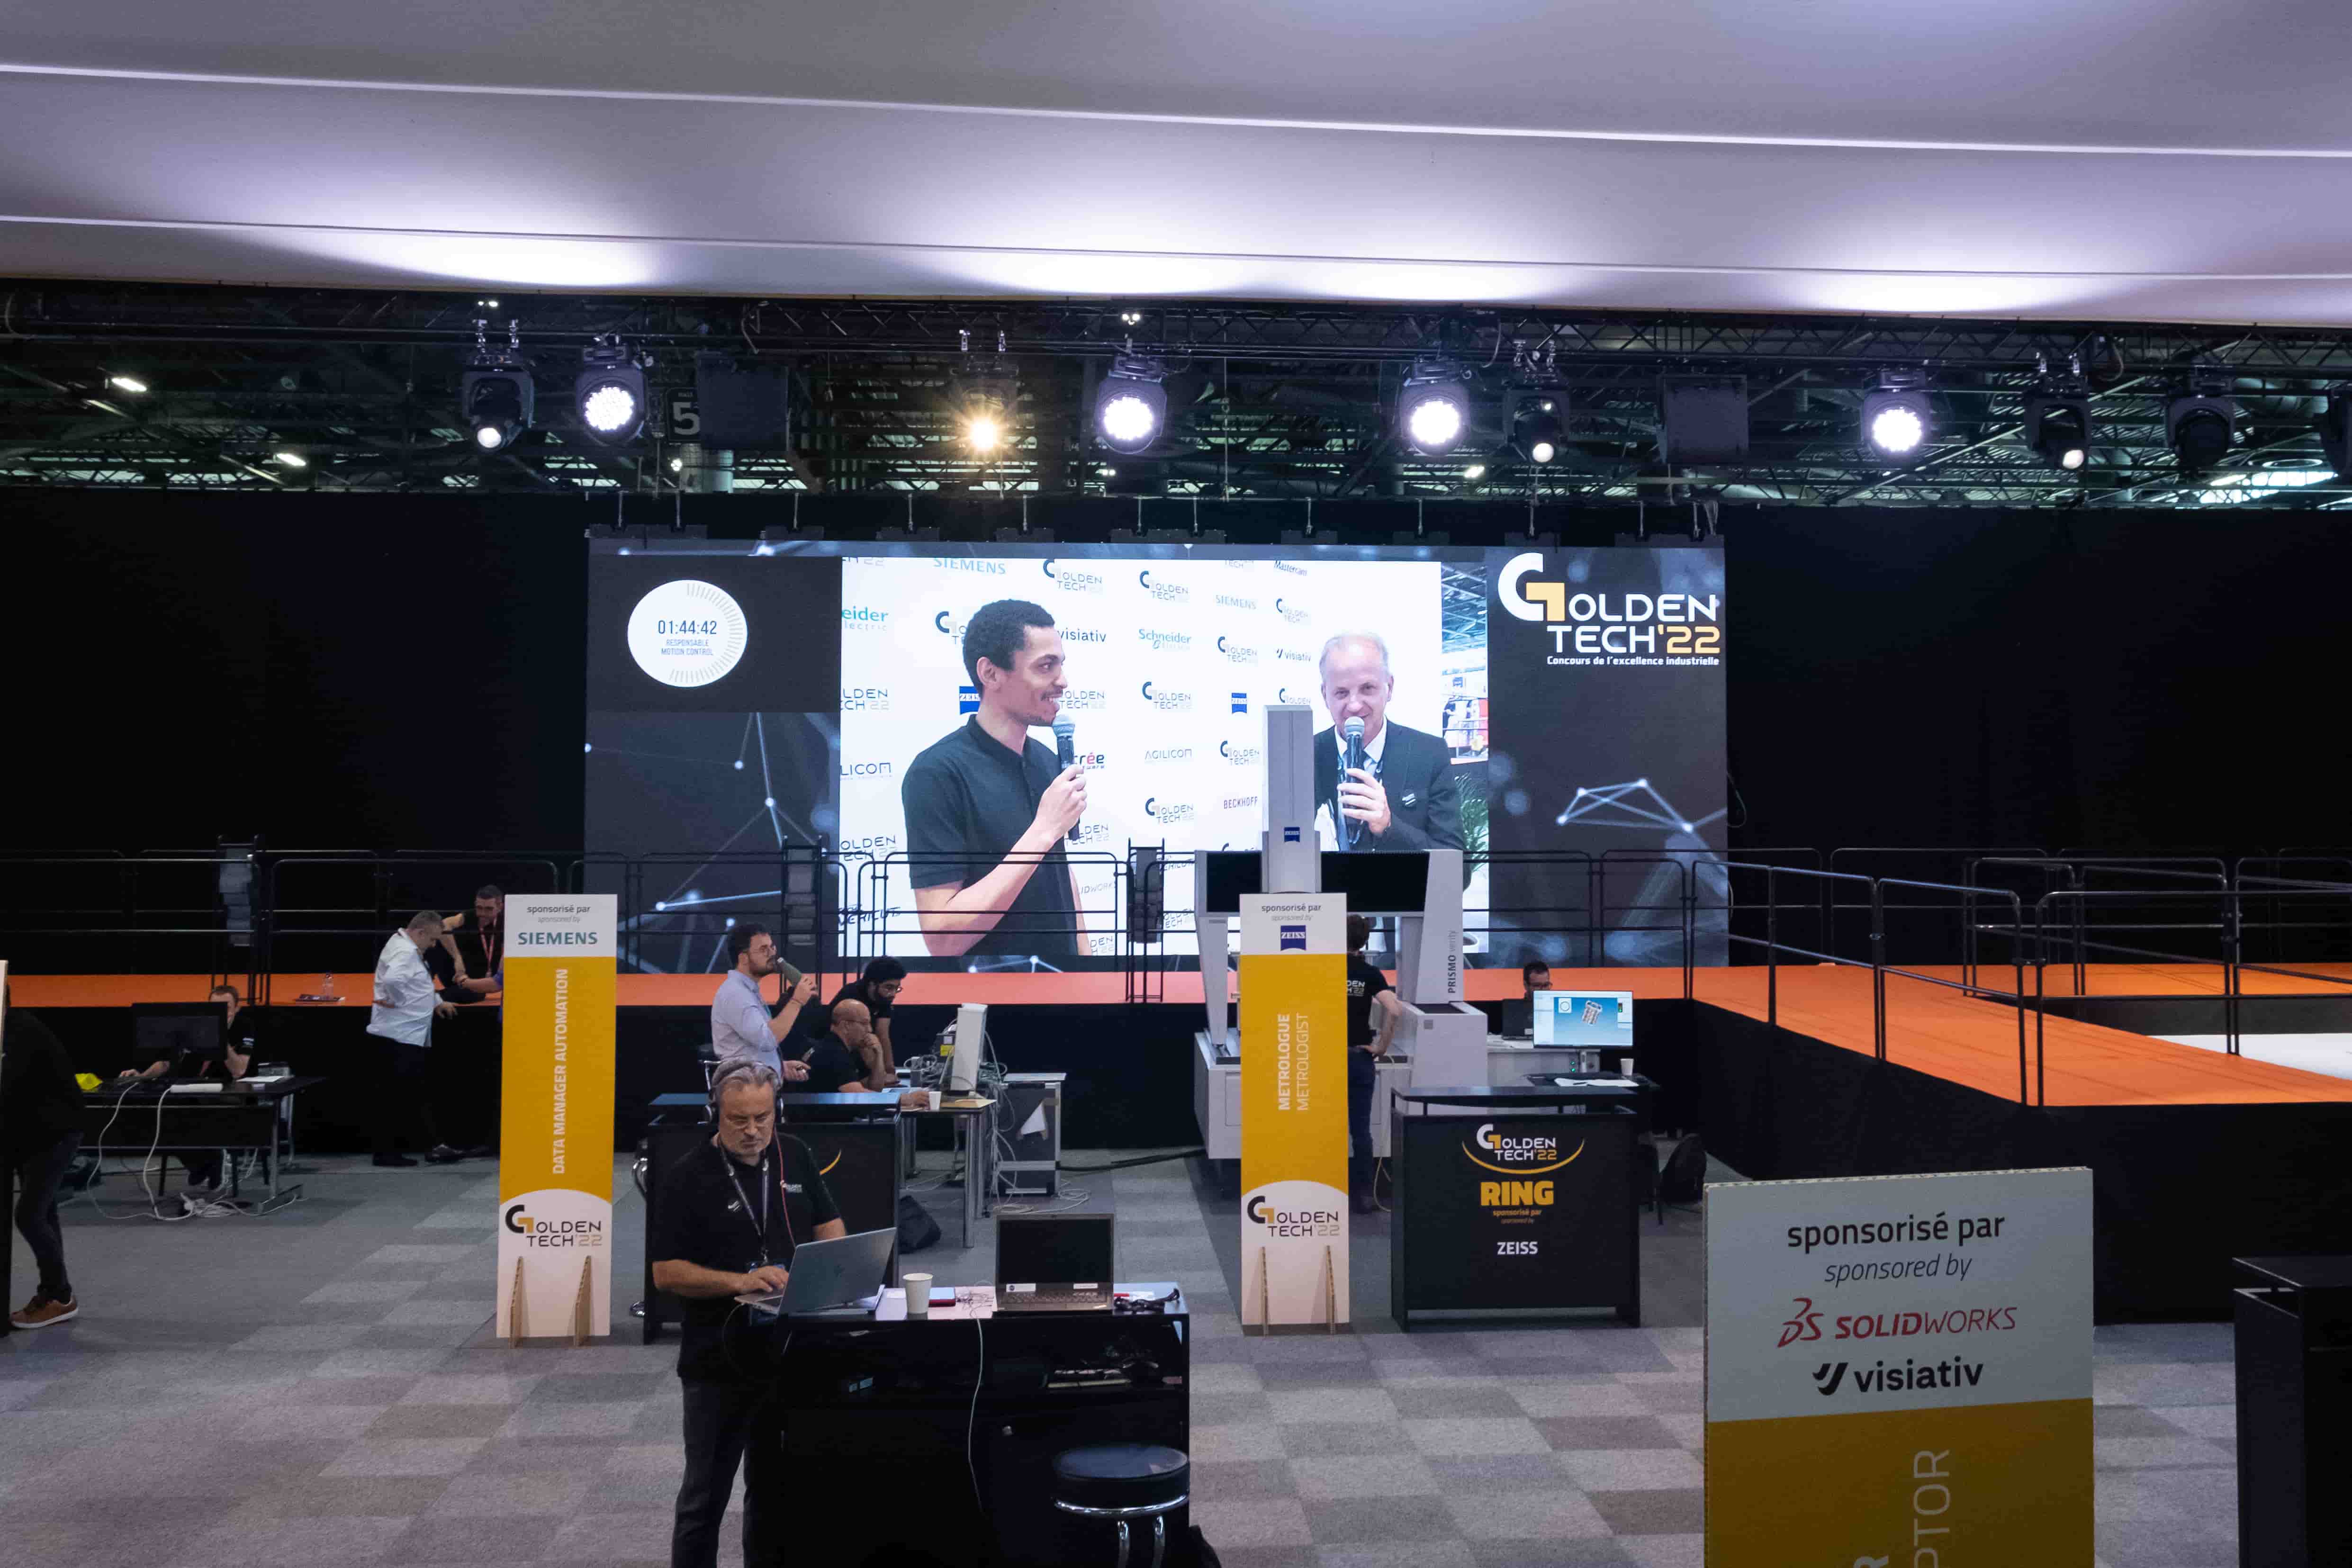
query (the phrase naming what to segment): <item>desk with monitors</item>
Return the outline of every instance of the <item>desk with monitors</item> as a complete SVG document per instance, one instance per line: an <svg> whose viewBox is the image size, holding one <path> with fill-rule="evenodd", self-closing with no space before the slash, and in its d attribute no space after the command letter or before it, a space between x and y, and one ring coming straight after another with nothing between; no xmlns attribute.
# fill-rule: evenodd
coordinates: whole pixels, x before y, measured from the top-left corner
<svg viewBox="0 0 2352 1568"><path fill-rule="evenodd" d="M266 1079L192 1082L169 1079L119 1079L85 1096L82 1110L83 1152L98 1156L101 1174L107 1155L136 1160L135 1172L155 1156L225 1151L228 1195L234 1201L241 1195L239 1154L257 1154L267 1192L255 1212L268 1214L302 1196L300 1184L285 1185L280 1179L292 1152L291 1109L296 1093L327 1081L323 1077L287 1075Z"/></svg>

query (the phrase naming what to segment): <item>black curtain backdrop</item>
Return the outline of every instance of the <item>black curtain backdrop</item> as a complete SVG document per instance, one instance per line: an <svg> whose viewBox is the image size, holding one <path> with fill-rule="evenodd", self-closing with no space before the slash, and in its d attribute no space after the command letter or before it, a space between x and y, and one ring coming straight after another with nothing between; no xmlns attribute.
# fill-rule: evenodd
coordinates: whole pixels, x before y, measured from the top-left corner
<svg viewBox="0 0 2352 1568"><path fill-rule="evenodd" d="M1721 518L1735 616L1727 638L1736 844L2268 847L2347 840L2341 595L2352 573L2352 537L2327 514L2251 511L2069 513L1723 508ZM279 848L557 848L581 846L585 528L612 525L613 497L221 495L0 490L0 622L9 655L10 811L0 816L0 848L194 848L257 832ZM1201 508L1201 522L1250 543L1312 527L1343 542L1388 542L1420 524L1456 544L1496 544L1531 521L1522 506L1318 503ZM1031 520L1072 540L1191 522L1188 503L1039 500ZM792 524L791 497L690 500L682 516L739 538ZM843 532L905 522L906 497L804 497L803 523ZM1017 507L918 497L913 521L957 534L1019 527ZM1542 510L1532 521L1567 544L1605 542L1633 521L1624 510ZM670 498L633 500L628 521L659 530L680 513ZM1650 509L1663 533L1687 521L1671 509Z"/></svg>

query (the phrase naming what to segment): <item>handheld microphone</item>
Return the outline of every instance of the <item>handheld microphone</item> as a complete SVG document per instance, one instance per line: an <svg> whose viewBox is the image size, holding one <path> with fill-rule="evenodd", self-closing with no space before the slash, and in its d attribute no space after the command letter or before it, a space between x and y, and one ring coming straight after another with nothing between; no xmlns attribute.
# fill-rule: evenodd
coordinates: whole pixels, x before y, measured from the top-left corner
<svg viewBox="0 0 2352 1568"><path fill-rule="evenodd" d="M1342 769L1337 783L1343 784L1350 781L1347 771L1365 766L1364 722L1361 717L1349 717L1340 727L1346 748ZM1339 800L1334 799L1335 826L1339 829L1343 847L1352 848L1361 829L1361 823L1346 817L1340 811Z"/></svg>
<svg viewBox="0 0 2352 1568"><path fill-rule="evenodd" d="M1351 717L1341 726L1346 746L1346 767L1351 769L1365 766L1364 733L1365 726L1361 717Z"/></svg>
<svg viewBox="0 0 2352 1568"><path fill-rule="evenodd" d="M1066 771L1076 763L1075 737L1075 721L1066 715L1058 714L1051 725L1055 738L1058 767ZM1074 826L1067 836L1069 841L1076 842L1079 836L1077 827Z"/></svg>

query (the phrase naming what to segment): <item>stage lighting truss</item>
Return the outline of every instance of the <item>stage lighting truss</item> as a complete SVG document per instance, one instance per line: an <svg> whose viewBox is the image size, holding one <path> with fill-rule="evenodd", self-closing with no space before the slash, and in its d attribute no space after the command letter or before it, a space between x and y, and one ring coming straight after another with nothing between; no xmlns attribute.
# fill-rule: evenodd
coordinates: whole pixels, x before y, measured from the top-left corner
<svg viewBox="0 0 2352 1568"><path fill-rule="evenodd" d="M1564 444L1565 418L1568 404L1566 393L1556 390L1541 390L1521 395L1514 411L1511 445L1527 461L1548 466L1559 458Z"/></svg>
<svg viewBox="0 0 2352 1568"><path fill-rule="evenodd" d="M603 334L583 352L583 367L575 382L575 408L581 426L593 439L608 446L624 445L637 438L648 417L646 365L616 335Z"/></svg>
<svg viewBox="0 0 2352 1568"><path fill-rule="evenodd" d="M2036 383L2024 397L2024 442L2051 469L2077 474L2086 467L2093 426L2090 405L2090 389L2076 362L2070 362L2066 373L2053 374L2044 361L2039 364Z"/></svg>
<svg viewBox="0 0 2352 1568"><path fill-rule="evenodd" d="M2352 384L2340 384L2328 389L2326 404L2317 422L2323 447L2329 468L2340 478L2352 477Z"/></svg>
<svg viewBox="0 0 2352 1568"><path fill-rule="evenodd" d="M1094 403L1094 426L1099 442L1116 452L1131 455L1144 451L1161 437L1168 415L1164 362L1140 355L1120 354L1097 386Z"/></svg>
<svg viewBox="0 0 2352 1568"><path fill-rule="evenodd" d="M461 378L459 407L477 448L488 454L509 449L533 423L536 385L520 348L519 320L509 322L509 343L504 352L491 348L487 342L488 320L476 320L477 340L474 355Z"/></svg>
<svg viewBox="0 0 2352 1568"><path fill-rule="evenodd" d="M1860 409L1860 438L1864 451L1893 466L1909 465L1924 456L1934 428L1933 411L1922 373L1892 371L1883 374L1876 387L1865 395Z"/></svg>
<svg viewBox="0 0 2352 1568"><path fill-rule="evenodd" d="M1440 456L1459 445L1468 433L1471 414L1468 376L1461 368L1444 360L1417 360L1403 385L1398 406L1398 435L1407 447L1422 456Z"/></svg>
<svg viewBox="0 0 2352 1568"><path fill-rule="evenodd" d="M2234 440L2239 405L2229 395L2232 380L2225 370L2200 368L2190 374L2187 386L2167 401L2165 418L2167 438L2183 472L2194 474L2209 470L2225 458Z"/></svg>

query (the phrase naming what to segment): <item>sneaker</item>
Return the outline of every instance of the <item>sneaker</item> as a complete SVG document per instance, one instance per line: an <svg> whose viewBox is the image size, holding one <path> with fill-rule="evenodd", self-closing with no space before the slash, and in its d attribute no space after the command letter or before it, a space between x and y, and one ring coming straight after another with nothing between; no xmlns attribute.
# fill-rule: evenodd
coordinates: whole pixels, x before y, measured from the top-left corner
<svg viewBox="0 0 2352 1568"><path fill-rule="evenodd" d="M395 1154L373 1156L372 1162L374 1165L382 1167L414 1167L419 1163L413 1157L395 1153Z"/></svg>
<svg viewBox="0 0 2352 1568"><path fill-rule="evenodd" d="M466 1157L462 1152L443 1142L436 1145L425 1156L427 1163L441 1164L457 1163Z"/></svg>
<svg viewBox="0 0 2352 1568"><path fill-rule="evenodd" d="M68 1321L78 1315L78 1302L72 1300L58 1301L37 1290L24 1309L11 1314L10 1322L15 1329L28 1330L47 1327Z"/></svg>

